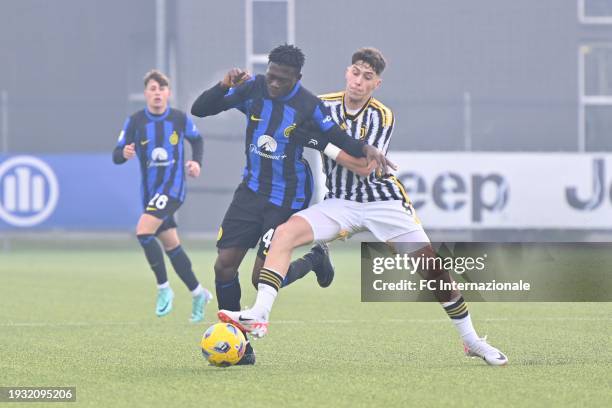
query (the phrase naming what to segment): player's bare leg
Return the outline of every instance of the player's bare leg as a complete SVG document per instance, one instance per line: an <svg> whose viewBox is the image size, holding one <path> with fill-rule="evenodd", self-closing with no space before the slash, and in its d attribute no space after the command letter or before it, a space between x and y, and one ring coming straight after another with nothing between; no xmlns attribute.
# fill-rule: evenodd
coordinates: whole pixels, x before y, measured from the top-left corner
<svg viewBox="0 0 612 408"><path fill-rule="evenodd" d="M287 222L277 227L264 265L264 269L272 270L284 277L287 272L293 250L298 247L312 242L314 238L312 228L307 220L300 216L291 216Z"/></svg>
<svg viewBox="0 0 612 408"><path fill-rule="evenodd" d="M311 226L304 218L297 216L292 216L287 222L277 227L264 265L259 274L257 298L253 307L247 310L234 312L230 310L220 310L218 316L220 320L233 323L243 330L249 332L257 337L262 337L267 333L268 319L271 308L279 289L286 274L290 262L293 249L313 241L313 232Z"/></svg>
<svg viewBox="0 0 612 408"><path fill-rule="evenodd" d="M439 290L440 286L449 287L453 280L449 272L433 262L430 268L419 270L419 274L425 279L435 282L433 294L440 303L450 318L460 335L464 344L464 350L467 356L482 358L488 365L502 366L507 364L508 360L506 356L497 349L487 343L486 338L482 338L478 336L473 326L471 318L466 304L461 294L458 290ZM424 259L435 258L436 254L431 245L427 245L416 251L409 253L410 257L420 257ZM414 245L414 243L390 242L389 245L398 253L407 253L401 250L404 245ZM450 285L441 285L441 282Z"/></svg>

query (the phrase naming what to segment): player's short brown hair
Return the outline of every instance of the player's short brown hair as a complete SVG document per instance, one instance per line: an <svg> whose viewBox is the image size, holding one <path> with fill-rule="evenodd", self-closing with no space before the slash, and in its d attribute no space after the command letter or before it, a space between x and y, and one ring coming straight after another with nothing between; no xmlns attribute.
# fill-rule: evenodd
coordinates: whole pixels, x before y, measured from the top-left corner
<svg viewBox="0 0 612 408"><path fill-rule="evenodd" d="M386 66L386 61L384 57L381 52L377 49L372 47L365 47L357 50L352 56L352 65L359 61L362 61L366 63L379 75L383 72Z"/></svg>
<svg viewBox="0 0 612 408"><path fill-rule="evenodd" d="M147 72L144 77L144 85L146 89L146 87L149 81L153 80L157 82L161 87L168 87L169 85L169 80L167 76L160 71L155 69L154 69Z"/></svg>

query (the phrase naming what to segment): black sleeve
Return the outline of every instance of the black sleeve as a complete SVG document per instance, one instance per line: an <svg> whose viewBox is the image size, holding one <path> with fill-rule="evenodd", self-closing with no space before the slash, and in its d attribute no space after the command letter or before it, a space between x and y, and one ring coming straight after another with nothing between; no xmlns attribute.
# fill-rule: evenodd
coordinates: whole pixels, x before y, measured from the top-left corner
<svg viewBox="0 0 612 408"><path fill-rule="evenodd" d="M365 143L364 141L355 139L351 137L338 126L336 124L323 134L327 135L329 142L335 145L350 155L357 158L365 157L363 150Z"/></svg>
<svg viewBox="0 0 612 408"><path fill-rule="evenodd" d="M196 100L193 104L191 110L191 114L198 117L203 117L215 115L223 111L233 108L241 108L246 97L249 93L255 79L251 79L234 88L228 89L220 82L211 88L203 92Z"/></svg>
<svg viewBox="0 0 612 408"><path fill-rule="evenodd" d="M188 138L187 140L190 142L192 150L192 160L196 162L200 165L200 168L202 166L203 150L203 138L200 136L196 138Z"/></svg>
<svg viewBox="0 0 612 408"><path fill-rule="evenodd" d="M220 83L218 83L210 89L204 91L194 102L191 109L191 114L198 117L203 117L218 114L224 110L224 97L228 90Z"/></svg>
<svg viewBox="0 0 612 408"><path fill-rule="evenodd" d="M354 139L339 127L333 120L328 108L319 100L317 99L318 103L313 110L312 117L308 121L313 123L318 130L322 132L328 138L329 142L333 144L350 155L357 158L366 157L362 150L365 144L363 141Z"/></svg>
<svg viewBox="0 0 612 408"><path fill-rule="evenodd" d="M122 164L126 162L128 160L123 157L123 148L119 146L117 146L113 151L112 158L113 156L113 162L116 164Z"/></svg>
<svg viewBox="0 0 612 408"><path fill-rule="evenodd" d="M329 138L323 133L319 130L313 125L307 123L304 124L297 127L292 131L290 135L291 139L300 145L305 147L312 148L321 152L323 152L329 143Z"/></svg>
<svg viewBox="0 0 612 408"><path fill-rule="evenodd" d="M308 147L323 152L330 142L350 155L357 158L365 157L363 150L364 142L359 140L354 139L345 133L340 127L336 126L331 127L327 132L322 132L313 121L308 120L296 128L291 134L291 138L304 147Z"/></svg>

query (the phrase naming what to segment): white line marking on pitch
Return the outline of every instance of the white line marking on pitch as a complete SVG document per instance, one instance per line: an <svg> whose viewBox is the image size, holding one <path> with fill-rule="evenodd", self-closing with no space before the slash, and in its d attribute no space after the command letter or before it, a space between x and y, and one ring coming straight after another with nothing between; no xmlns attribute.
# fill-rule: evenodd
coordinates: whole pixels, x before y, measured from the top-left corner
<svg viewBox="0 0 612 408"><path fill-rule="evenodd" d="M131 326L161 324L163 325L192 326L187 323L169 322L142 321L138 322L10 322L0 323L0 327L85 327L108 326ZM381 323L448 323L448 318L442 318L438 319L378 319L374 320L360 319L339 319L317 320L273 320L272 324L339 324L372 323L372 322ZM476 321L485 322L536 321L612 321L612 318L566 317L550 317L548 318L492 318L476 319ZM211 321L203 323L215 323Z"/></svg>

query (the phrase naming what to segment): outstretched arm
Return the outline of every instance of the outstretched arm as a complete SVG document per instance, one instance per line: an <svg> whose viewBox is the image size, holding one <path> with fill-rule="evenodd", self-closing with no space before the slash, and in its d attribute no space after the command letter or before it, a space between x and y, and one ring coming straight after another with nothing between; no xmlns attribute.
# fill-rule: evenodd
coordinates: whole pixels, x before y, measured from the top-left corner
<svg viewBox="0 0 612 408"><path fill-rule="evenodd" d="M354 173L360 176L365 177L369 176L373 172L376 167L376 162L372 161L368 166L367 160L364 158L356 158L341 150L335 160L338 164L344 167Z"/></svg>
<svg viewBox="0 0 612 408"><path fill-rule="evenodd" d="M384 153L378 149L365 143L361 140L356 140L348 135L334 122L328 109L321 103L315 107L312 118L318 129L326 135L330 143L337 146L352 156L357 157L366 157L367 163L369 164L374 161L376 164L377 173L383 174L387 174L389 167L396 170L396 166L386 158Z"/></svg>
<svg viewBox="0 0 612 408"><path fill-rule="evenodd" d="M318 150L347 169L361 176L367 176L375 169L379 166L379 161L375 159L366 157L373 151L377 158L380 155L384 156L379 150L368 145L361 141L357 141L349 136L337 126L333 127L328 132L322 132L316 124L308 122L296 128L291 134L291 138L297 141L301 145ZM390 167L395 168L395 166L389 161L385 161ZM335 130L337 128L340 133Z"/></svg>
<svg viewBox="0 0 612 408"><path fill-rule="evenodd" d="M215 115L223 111L239 106L243 102L245 91L251 78L248 73L237 68L233 68L226 74L222 80L211 88L203 92L192 105L191 114L198 117L203 117Z"/></svg>

